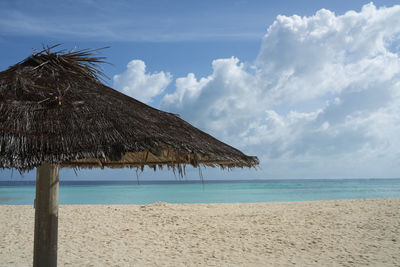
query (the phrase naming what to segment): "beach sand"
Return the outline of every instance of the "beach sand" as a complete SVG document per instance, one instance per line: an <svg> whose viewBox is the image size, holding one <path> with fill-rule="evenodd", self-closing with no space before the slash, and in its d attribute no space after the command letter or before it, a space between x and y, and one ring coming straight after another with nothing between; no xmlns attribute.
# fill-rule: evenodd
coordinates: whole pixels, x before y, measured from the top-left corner
<svg viewBox="0 0 400 267"><path fill-rule="evenodd" d="M346 200L278 203L232 204L174 204L158 203L147 205L114 205L110 206L98 205L60 205L59 216L59 235L58 262L59 266L190 266L198 265L217 266L295 266L400 266L400 198L389 199ZM30 266L32 262L34 218L34 210L32 206L16 206L0 205L0 266Z"/></svg>

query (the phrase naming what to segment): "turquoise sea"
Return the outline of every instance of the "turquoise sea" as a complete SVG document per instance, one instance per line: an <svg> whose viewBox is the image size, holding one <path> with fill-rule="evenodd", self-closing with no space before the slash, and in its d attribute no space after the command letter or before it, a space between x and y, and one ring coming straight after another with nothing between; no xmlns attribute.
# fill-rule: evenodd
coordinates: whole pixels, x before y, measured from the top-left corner
<svg viewBox="0 0 400 267"><path fill-rule="evenodd" d="M141 181L139 185L134 181L60 181L60 204L146 204L160 201L171 203L220 203L253 202L300 201L375 198L387 198L400 197L400 179L355 179L331 180L270 180L214 181L170 181ZM34 181L1 181L0 186L0 204L22 205L33 204L35 191Z"/></svg>

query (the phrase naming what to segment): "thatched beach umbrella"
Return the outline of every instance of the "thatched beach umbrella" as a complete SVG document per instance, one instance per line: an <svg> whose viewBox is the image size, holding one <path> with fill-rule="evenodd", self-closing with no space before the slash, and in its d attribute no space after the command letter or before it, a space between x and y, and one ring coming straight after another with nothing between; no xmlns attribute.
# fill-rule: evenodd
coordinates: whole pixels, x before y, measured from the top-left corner
<svg viewBox="0 0 400 267"><path fill-rule="evenodd" d="M195 167L200 165L226 167L255 167L258 163L258 158L247 156L236 149L195 128L175 115L155 109L102 84L99 78L102 74L96 66L105 58L92 56L95 50L67 51L53 52L47 48L36 53L17 64L0 73L0 168L15 168L23 172L37 167L36 184L34 262L34 266L55 266L57 261L58 189L60 167L88 168L99 167L121 168L126 167L142 168L147 165L153 168L167 166L176 170L182 175L186 163Z"/></svg>

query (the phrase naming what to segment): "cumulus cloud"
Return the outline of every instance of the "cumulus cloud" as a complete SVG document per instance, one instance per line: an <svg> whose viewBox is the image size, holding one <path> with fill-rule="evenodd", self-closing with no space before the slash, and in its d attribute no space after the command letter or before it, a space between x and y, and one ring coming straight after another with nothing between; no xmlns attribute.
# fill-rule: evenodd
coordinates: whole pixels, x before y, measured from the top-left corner
<svg viewBox="0 0 400 267"><path fill-rule="evenodd" d="M141 60L133 60L128 63L126 71L121 74L113 76L114 87L119 90L143 102L147 103L151 101L153 97L161 94L169 84L171 82L172 76L169 72L166 73L162 71L157 73L150 74L146 73L146 67L145 63Z"/></svg>
<svg viewBox="0 0 400 267"><path fill-rule="evenodd" d="M231 130L230 127L239 126L244 121L251 118L258 112L255 109L263 110L263 106L258 104L255 91L257 87L251 84L255 84L254 77L246 71L246 66L236 58L214 60L212 64L214 70L212 75L204 78L198 79L191 72L188 76L176 79L176 91L170 94L165 95L161 103L162 107L182 114L199 127L218 133ZM253 109L248 109L249 105L253 105Z"/></svg>
<svg viewBox="0 0 400 267"><path fill-rule="evenodd" d="M400 36L400 6L376 8L372 3L364 6L359 12L350 11L340 16L324 8L311 17L289 16L278 16L263 38L259 53L254 63L246 64L235 58L219 59L212 61L212 74L206 77L198 78L192 73L176 79L176 90L163 96L160 106L172 112L177 113L197 126L228 142L239 147L248 153L258 155L267 167L269 162L287 163L302 162L310 173L326 175L323 170L337 171L340 176L393 176L398 174L400 154L400 98L400 57L394 48L399 46ZM350 165L363 166L362 168L337 168Z"/></svg>

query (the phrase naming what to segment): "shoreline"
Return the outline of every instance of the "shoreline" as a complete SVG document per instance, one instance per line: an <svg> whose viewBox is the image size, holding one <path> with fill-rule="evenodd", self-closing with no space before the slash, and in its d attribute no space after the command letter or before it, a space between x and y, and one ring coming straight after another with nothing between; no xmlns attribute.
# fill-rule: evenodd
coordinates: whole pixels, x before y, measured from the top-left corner
<svg viewBox="0 0 400 267"><path fill-rule="evenodd" d="M143 205L60 205L59 214L58 265L86 266L90 265L97 266L110 265L115 266L144 265L148 266L161 265L171 266L216 265L284 266L291 265L324 266L328 265L355 266L375 265L382 266L397 266L400 261L400 198L373 199L330 200L314 201L198 204L172 204L161 202ZM0 205L0 266L29 266L32 262L34 215L33 205Z"/></svg>
<svg viewBox="0 0 400 267"><path fill-rule="evenodd" d="M234 205L238 204L241 205L251 205L256 204L254 205L265 204L287 204L292 203L321 202L344 201L354 201L358 200L362 201L367 200L365 201L372 200L381 200L400 199L400 197L382 197L360 198L355 198L333 199L328 199L306 200L284 201L270 201L248 202L221 202L215 203L203 202L199 202L194 203L190 202L176 203L161 201L156 201L152 203L136 204L130 204L132 203L127 204L123 203L124 204L97 204L99 203L91 204L63 204L59 203L59 207L63 206L84 207L92 207L92 206L96 207L100 206L105 207L111 206L109 207L120 206L124 207L127 206L143 206L176 205L227 205L231 204ZM12 206L21 207L32 207L33 209L33 205L27 204L4 204L0 202L0 207L14 207Z"/></svg>

